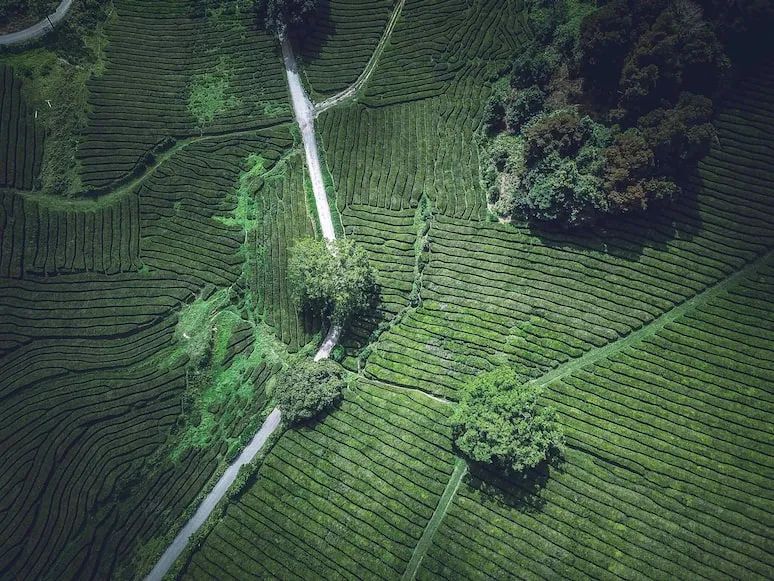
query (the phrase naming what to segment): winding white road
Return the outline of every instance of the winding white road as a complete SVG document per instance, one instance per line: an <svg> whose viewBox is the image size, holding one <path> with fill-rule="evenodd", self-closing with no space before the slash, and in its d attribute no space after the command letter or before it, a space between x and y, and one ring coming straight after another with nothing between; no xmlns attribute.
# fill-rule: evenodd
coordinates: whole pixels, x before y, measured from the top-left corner
<svg viewBox="0 0 774 581"><path fill-rule="evenodd" d="M302 86L295 57L290 42L287 38L282 38L282 49L288 84L291 96L295 117L301 132L309 175L311 180L322 234L327 241L335 240L335 234L320 164L314 125L315 109Z"/></svg>
<svg viewBox="0 0 774 581"><path fill-rule="evenodd" d="M281 39L283 57L295 118L299 127L304 147L307 168L312 185L322 235L327 242L333 242L336 237L321 168L314 125L315 116L322 111L355 96L369 78L400 14L405 0L401 0L397 5L386 31L364 72L350 88L317 106L313 105L302 85L295 56L290 42L286 39ZM195 513L168 547L144 581L160 581L184 551L191 537L204 523L235 480L241 467L252 461L271 435L281 424L281 415L279 409L275 408L266 419L258 432L233 464L229 466L212 490L205 498ZM332 326L316 354L313 360L327 359L340 338L342 330L340 326Z"/></svg>
<svg viewBox="0 0 774 581"><path fill-rule="evenodd" d="M191 536L201 527L235 480L241 467L252 461L268 439L281 424L281 415L279 409L275 408L266 419L259 430L234 463L229 466L212 490L205 498L194 514L168 547L162 556L145 579L147 581L161 581L170 568L185 549Z"/></svg>
<svg viewBox="0 0 774 581"><path fill-rule="evenodd" d="M73 0L62 0L55 11L35 24L23 30L3 35L0 35L0 46L6 46L18 44L39 38L50 32L66 15L70 9Z"/></svg>

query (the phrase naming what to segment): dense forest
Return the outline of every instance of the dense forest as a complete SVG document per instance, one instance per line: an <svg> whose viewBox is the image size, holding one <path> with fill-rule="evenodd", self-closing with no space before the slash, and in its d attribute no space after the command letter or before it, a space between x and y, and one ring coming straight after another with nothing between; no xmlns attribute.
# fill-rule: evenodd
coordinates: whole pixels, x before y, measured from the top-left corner
<svg viewBox="0 0 774 581"><path fill-rule="evenodd" d="M695 169L696 162L707 154L717 134L712 123L715 107L713 102L730 84L732 63L758 59L770 46L769 30L774 18L771 2L732 3L715 0L617 0L597 3L578 0L535 0L528 3L529 23L535 34L535 41L515 58L508 75L487 105L485 120L490 162L485 177L493 210L506 217L556 223L569 227L592 223L605 216L646 210L660 201L678 200L686 175Z"/></svg>

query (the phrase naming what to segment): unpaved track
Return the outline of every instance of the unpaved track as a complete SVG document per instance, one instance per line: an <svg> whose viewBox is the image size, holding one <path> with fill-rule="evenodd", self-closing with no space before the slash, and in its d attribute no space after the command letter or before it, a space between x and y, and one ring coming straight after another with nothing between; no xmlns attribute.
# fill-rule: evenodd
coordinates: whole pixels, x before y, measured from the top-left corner
<svg viewBox="0 0 774 581"><path fill-rule="evenodd" d="M23 30L3 35L0 35L0 46L8 46L34 40L43 36L51 31L66 15L70 9L73 0L62 0L55 11L55 12L45 17L37 23Z"/></svg>
<svg viewBox="0 0 774 581"><path fill-rule="evenodd" d="M337 94L330 97L314 105L315 116L335 106L356 96L365 85L373 72L376 68L378 61L388 42L402 12L406 0L399 0L394 9L383 34L372 55L361 74L352 85Z"/></svg>
<svg viewBox="0 0 774 581"><path fill-rule="evenodd" d="M191 536L199 529L228 490L236 478L241 467L252 461L268 439L280 425L281 417L280 412L276 407L266 419L259 430L234 463L230 465L218 481L212 490L205 498L194 514L168 547L160 559L146 578L146 581L160 581L184 550Z"/></svg>

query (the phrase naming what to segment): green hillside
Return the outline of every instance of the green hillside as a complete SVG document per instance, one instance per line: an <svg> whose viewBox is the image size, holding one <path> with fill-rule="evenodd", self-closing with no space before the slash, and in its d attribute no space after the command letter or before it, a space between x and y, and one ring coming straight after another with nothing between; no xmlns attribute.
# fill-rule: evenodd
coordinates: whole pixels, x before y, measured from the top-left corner
<svg viewBox="0 0 774 581"><path fill-rule="evenodd" d="M144 577L276 406L277 375L300 357L313 357L329 328L324 312L302 308L287 265L297 240L324 237L315 175L321 175L336 235L357 243L378 271L378 300L347 324L331 355L349 384L336 408L296 428L282 424L247 466L169 571L174 579L688 579L768 579L774 577L774 265L774 54L740 43L714 102L713 141L698 165L685 162L681 196L576 229L493 214L484 174L489 154L484 120L491 96L507 87L513 61L543 35L530 11L544 0L318 0L307 22L292 30L285 50L294 52L310 109L304 121L294 106L287 53L258 15L265 0L75 0L64 25L35 43L0 50L0 465L0 579L138 579ZM554 408L567 445L563 457L519 477L473 462L455 447L451 416L471 379L505 365L515 371L520 384L543 387L540 403ZM713 13L719 2L664 2L691 22ZM310 160L309 134L320 148L320 173ZM590 8L584 0L566 0L575 16ZM763 23L769 0L750 8Z"/></svg>

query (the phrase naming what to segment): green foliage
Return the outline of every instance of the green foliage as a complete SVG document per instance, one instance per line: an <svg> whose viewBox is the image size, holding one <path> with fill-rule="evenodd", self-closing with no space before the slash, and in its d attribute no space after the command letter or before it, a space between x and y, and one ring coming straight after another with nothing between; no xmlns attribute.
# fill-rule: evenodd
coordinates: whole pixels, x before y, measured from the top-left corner
<svg viewBox="0 0 774 581"><path fill-rule="evenodd" d="M187 356L189 368L196 369L204 367L211 355L211 350L213 334L213 321L229 303L229 289L221 289L214 293L211 288L207 288L196 300L182 308L178 316L178 322L175 329L175 339L178 346L176 351L170 358L170 362L183 355Z"/></svg>
<svg viewBox="0 0 774 581"><path fill-rule="evenodd" d="M171 454L174 460L190 448L201 448L212 444L213 440L220 437L234 417L242 414L255 401L254 384L255 373L264 365L272 367L281 363L286 358L286 348L274 336L272 330L262 323L244 320L232 302L229 289L212 290L207 288L201 296L181 310L175 332L177 348L161 365L171 367L180 356L187 356L186 368L187 388L183 396L184 422ZM236 332L245 329L252 337L252 347L231 357L227 356L229 344ZM225 440L229 446L238 442L237 435Z"/></svg>
<svg viewBox="0 0 774 581"><path fill-rule="evenodd" d="M592 221L601 212L606 211L608 203L603 189L603 151L610 141L610 130L586 116L580 116L576 109L568 108L540 114L531 119L518 137L505 138L501 135L493 141L490 150L490 166L487 176L491 183L490 198L494 210L502 214L530 216L543 221L559 221L565 224L575 226Z"/></svg>
<svg viewBox="0 0 774 581"><path fill-rule="evenodd" d="M327 360L316 362L306 357L298 357L290 362L288 367L277 377L273 392L275 401L281 412L283 420L289 425L296 425L312 419L324 411L332 408L339 402L346 386L345 370L333 361Z"/></svg>
<svg viewBox="0 0 774 581"><path fill-rule="evenodd" d="M0 0L0 19L23 17L25 16L29 17L40 18L52 13L56 8L59 2L58 0Z"/></svg>
<svg viewBox="0 0 774 581"><path fill-rule="evenodd" d="M346 324L354 316L364 311L371 305L377 294L377 272L370 264L365 250L353 241L346 239L338 239L329 243L319 240L307 238L298 241L291 249L291 253L288 263L288 280L296 300L303 306L319 311L323 317L338 325Z"/></svg>
<svg viewBox="0 0 774 581"><path fill-rule="evenodd" d="M239 102L237 98L229 94L231 71L226 59L220 58L218 64L210 70L194 77L190 85L188 103L188 110L195 119L199 128L207 126L219 115L238 106Z"/></svg>
<svg viewBox="0 0 774 581"><path fill-rule="evenodd" d="M256 10L259 21L269 30L281 38L285 37L290 30L300 28L317 8L317 0L256 0Z"/></svg>
<svg viewBox="0 0 774 581"><path fill-rule="evenodd" d="M13 66L15 70L25 77L24 89L29 105L37 111L37 121L46 128L46 139L38 188L49 194L70 195L83 190L76 155L79 134L87 124L88 97L87 82L104 71L104 47L106 43L103 26L107 17L105 5L93 7L90 13L85 14L87 6L76 4L62 25L45 39L46 46L3 56L3 61ZM88 20L89 29L85 29L81 24Z"/></svg>
<svg viewBox="0 0 774 581"><path fill-rule="evenodd" d="M487 107L484 118L490 138L505 130L522 138L523 160L504 162L498 145L490 145L490 163L485 175L492 210L514 217L573 226L594 222L604 215L646 210L654 201L676 197L683 174L707 153L716 133L711 123L713 108L711 97L721 84L730 65L718 31L722 29L718 19L723 9L708 15L692 0L675 1L613 0L598 5L581 0L533 0L528 13L537 41L516 56L511 68L510 89L497 88ZM580 129L595 123L595 134L604 138L587 148L588 138Z"/></svg>
<svg viewBox="0 0 774 581"><path fill-rule="evenodd" d="M533 468L563 451L564 441L562 433L555 423L556 414L553 408L539 406L540 388L520 382L515 372L510 367L502 367L472 379L465 387L462 398L451 419L453 436L456 446L473 461L493 465L502 470L518 474Z"/></svg>

